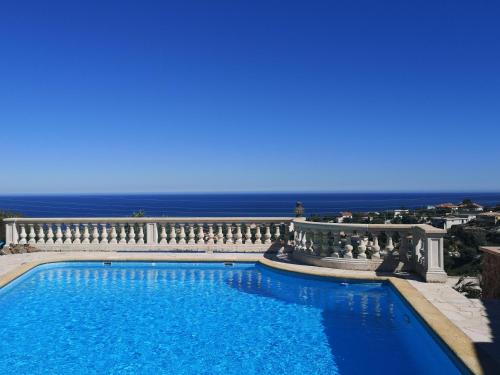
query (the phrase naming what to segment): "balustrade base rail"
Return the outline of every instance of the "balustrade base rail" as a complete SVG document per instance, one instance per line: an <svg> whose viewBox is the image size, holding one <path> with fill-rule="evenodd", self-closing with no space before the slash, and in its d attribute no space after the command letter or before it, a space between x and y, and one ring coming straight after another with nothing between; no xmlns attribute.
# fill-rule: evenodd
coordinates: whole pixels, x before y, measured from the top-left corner
<svg viewBox="0 0 500 375"><path fill-rule="evenodd" d="M383 259L354 259L323 257L294 251L292 257L297 261L306 264L315 266L346 270L369 271L387 272L404 271L406 270L405 264L396 259L385 258Z"/></svg>
<svg viewBox="0 0 500 375"><path fill-rule="evenodd" d="M94 245L90 244L60 245L40 245L34 244L33 247L40 251L59 252L76 252L80 251L97 252L188 252L213 253L275 253L281 250L284 251L285 246L275 242L268 244L234 244L212 245L203 244L165 245L149 245L145 244L141 245L137 244L130 246L126 244L108 244L104 245L98 244Z"/></svg>

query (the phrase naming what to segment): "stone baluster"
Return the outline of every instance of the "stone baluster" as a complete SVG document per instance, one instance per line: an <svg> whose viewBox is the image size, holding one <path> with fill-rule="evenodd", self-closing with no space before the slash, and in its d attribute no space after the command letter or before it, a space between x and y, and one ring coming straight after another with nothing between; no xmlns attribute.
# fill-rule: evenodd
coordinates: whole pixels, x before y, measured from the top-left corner
<svg viewBox="0 0 500 375"><path fill-rule="evenodd" d="M81 237L80 228L80 224L74 224L75 228L74 229L73 238L74 236L73 243L74 244L81 244Z"/></svg>
<svg viewBox="0 0 500 375"><path fill-rule="evenodd" d="M262 242L262 237L260 224L256 224L255 242L255 244L261 244Z"/></svg>
<svg viewBox="0 0 500 375"><path fill-rule="evenodd" d="M300 239L299 234L299 230L297 227L293 233L293 238L292 242L294 251L299 251L299 243Z"/></svg>
<svg viewBox="0 0 500 375"><path fill-rule="evenodd" d="M189 228L188 237L188 244L194 244L196 243L195 240L194 225L190 223L189 225L188 223Z"/></svg>
<svg viewBox="0 0 500 375"><path fill-rule="evenodd" d="M330 236L329 232L322 232L322 238L320 255L324 257L328 257L330 255L330 251L329 244Z"/></svg>
<svg viewBox="0 0 500 375"><path fill-rule="evenodd" d="M127 244L136 244L135 226L135 223L129 223L129 228L128 239Z"/></svg>
<svg viewBox="0 0 500 375"><path fill-rule="evenodd" d="M271 224L267 223L265 225L264 243L265 244L270 244L271 242L271 238L270 225Z"/></svg>
<svg viewBox="0 0 500 375"><path fill-rule="evenodd" d="M214 243L214 239L213 224L209 223L208 225L207 223L208 228L208 232L207 236L208 236L207 240L207 244L209 245L213 245Z"/></svg>
<svg viewBox="0 0 500 375"><path fill-rule="evenodd" d="M317 232L313 230L311 233L310 239L311 243L312 250L312 254L318 256L320 255L321 246L322 238L322 234L321 232Z"/></svg>
<svg viewBox="0 0 500 375"><path fill-rule="evenodd" d="M243 242L242 237L243 239L241 228L241 224L239 223L237 223L236 226L235 243L238 244L242 244Z"/></svg>
<svg viewBox="0 0 500 375"><path fill-rule="evenodd" d="M180 231L179 234L179 240L178 244L186 244L186 240L185 225L183 224L179 224Z"/></svg>
<svg viewBox="0 0 500 375"><path fill-rule="evenodd" d="M20 235L19 244L23 245L27 243L27 235L26 231L25 226L24 224L19 224L20 228Z"/></svg>
<svg viewBox="0 0 500 375"><path fill-rule="evenodd" d="M234 243L233 238L232 229L232 225L233 224L229 223L227 224L226 225L226 244L232 244Z"/></svg>
<svg viewBox="0 0 500 375"><path fill-rule="evenodd" d="M280 227L281 224L277 223L276 225L275 223L275 229L274 236L276 241L280 241L281 240L281 236Z"/></svg>
<svg viewBox="0 0 500 375"><path fill-rule="evenodd" d="M223 224L217 224L217 228L216 243L219 244L223 244L224 242L223 228Z"/></svg>
<svg viewBox="0 0 500 375"><path fill-rule="evenodd" d="M305 252L308 253L308 254L313 252L313 249L312 244L313 246L312 239L312 233L307 231L304 231L303 238L303 240L305 244Z"/></svg>
<svg viewBox="0 0 500 375"><path fill-rule="evenodd" d="M90 243L90 239L89 225L87 224L82 224L83 226L83 237L82 244L88 244Z"/></svg>
<svg viewBox="0 0 500 375"><path fill-rule="evenodd" d="M392 233L388 232L386 232L387 242L386 240L386 245L384 249L385 255L388 256L393 252L394 248L393 242Z"/></svg>
<svg viewBox="0 0 500 375"><path fill-rule="evenodd" d="M39 224L38 227L38 238L37 243L40 244L45 244L45 239L44 224Z"/></svg>
<svg viewBox="0 0 500 375"><path fill-rule="evenodd" d="M62 238L63 236L61 226L61 224L56 224L56 239L55 244L62 244L63 242Z"/></svg>
<svg viewBox="0 0 500 375"><path fill-rule="evenodd" d="M250 223L246 224L245 225L245 238L244 243L250 245L252 244L252 240L251 225Z"/></svg>
<svg viewBox="0 0 500 375"><path fill-rule="evenodd" d="M36 235L35 231L34 224L29 224L29 239L28 243L31 245L34 245L36 242Z"/></svg>
<svg viewBox="0 0 500 375"><path fill-rule="evenodd" d="M310 243L308 241L307 237L307 233L305 230L301 230L301 243L300 248L302 252L308 252Z"/></svg>
<svg viewBox="0 0 500 375"><path fill-rule="evenodd" d="M177 235L176 232L176 228L175 223L171 223L170 226L169 241L168 243L172 245L178 244L176 239Z"/></svg>
<svg viewBox="0 0 500 375"><path fill-rule="evenodd" d="M373 236L373 243L371 249L372 249L372 253L371 258L374 259L378 259L381 257L380 254L380 247L378 239L378 233L374 233Z"/></svg>
<svg viewBox="0 0 500 375"><path fill-rule="evenodd" d="M125 227L126 227L126 224L122 223L119 224L120 229L120 233L119 238L120 236L118 243L121 244L126 244L127 242L127 235Z"/></svg>
<svg viewBox="0 0 500 375"><path fill-rule="evenodd" d="M160 240L159 244L166 244L167 242L167 236L166 227L166 223L161 223Z"/></svg>
<svg viewBox="0 0 500 375"><path fill-rule="evenodd" d="M204 244L205 242L204 225L203 223L199 223L198 226L197 243L200 244Z"/></svg>
<svg viewBox="0 0 500 375"><path fill-rule="evenodd" d="M109 244L116 244L118 243L117 238L116 224L109 224L111 225L110 230L110 235L111 239L109 240Z"/></svg>
<svg viewBox="0 0 500 375"><path fill-rule="evenodd" d="M334 258L339 258L342 251L341 242L341 236L339 232L334 232L333 234L332 232L333 240L332 252L331 257Z"/></svg>
<svg viewBox="0 0 500 375"><path fill-rule="evenodd" d="M99 234L98 225L97 223L95 224L91 224L92 226L92 233L91 238L92 236L91 243L92 244L99 244Z"/></svg>
<svg viewBox="0 0 500 375"><path fill-rule="evenodd" d="M144 238L144 224L140 223L138 223L138 231L137 238L138 236L137 243L137 244L142 245L145 243Z"/></svg>
<svg viewBox="0 0 500 375"><path fill-rule="evenodd" d="M346 234L346 240L344 248L344 258L350 259L353 258L353 253L352 255L353 247L351 238L352 234Z"/></svg>
<svg viewBox="0 0 500 375"><path fill-rule="evenodd" d="M400 259L406 259L406 261L409 257L409 245L411 237L406 233L402 232L404 233L400 233L400 242L398 251Z"/></svg>
<svg viewBox="0 0 500 375"><path fill-rule="evenodd" d="M108 244L108 235L107 224L101 224L101 237L100 244Z"/></svg>
<svg viewBox="0 0 500 375"><path fill-rule="evenodd" d="M66 224L66 226L64 234L64 244L72 244L72 239L71 224Z"/></svg>
<svg viewBox="0 0 500 375"><path fill-rule="evenodd" d="M49 223L47 226L47 237L46 244L54 244L54 238L53 225Z"/></svg>
<svg viewBox="0 0 500 375"><path fill-rule="evenodd" d="M367 257L366 253L367 247L368 239L369 238L364 235L360 235L359 239L358 252L358 259L366 259Z"/></svg>

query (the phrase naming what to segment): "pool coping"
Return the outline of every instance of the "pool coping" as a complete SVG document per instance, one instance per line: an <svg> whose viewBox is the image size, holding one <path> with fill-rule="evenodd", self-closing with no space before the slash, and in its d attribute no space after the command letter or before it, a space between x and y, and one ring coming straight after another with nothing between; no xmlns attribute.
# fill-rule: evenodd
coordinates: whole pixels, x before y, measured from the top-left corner
<svg viewBox="0 0 500 375"><path fill-rule="evenodd" d="M171 259L145 256L131 257L124 253L112 255L108 254L85 256L68 256L52 259L25 262L0 277L0 289L35 267L46 264L68 262L110 261L125 262L225 262L258 263L276 269L304 275L323 277L333 279L346 279L370 281L385 281L389 282L435 335L445 344L451 353L473 374L481 375L485 373L478 357L474 344L469 337L456 326L415 288L406 279L387 275L363 275L353 272L346 272L338 273L334 269L295 264L264 258L260 255L241 257L235 255L219 256L215 257L211 254L192 256L188 254L176 254L176 257Z"/></svg>

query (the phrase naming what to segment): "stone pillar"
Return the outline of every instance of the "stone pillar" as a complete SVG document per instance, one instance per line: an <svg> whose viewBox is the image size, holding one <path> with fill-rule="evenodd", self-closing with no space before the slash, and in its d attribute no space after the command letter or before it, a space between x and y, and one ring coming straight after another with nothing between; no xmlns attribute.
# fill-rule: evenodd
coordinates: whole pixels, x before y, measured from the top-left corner
<svg viewBox="0 0 500 375"><path fill-rule="evenodd" d="M420 237L423 248L423 255L416 266L416 271L428 282L438 282L442 283L446 282L447 276L444 270L444 263L443 238L447 231L427 226L421 226L414 228L414 237Z"/></svg>
<svg viewBox="0 0 500 375"><path fill-rule="evenodd" d="M154 245L158 243L158 230L157 223L151 222L147 223L146 224L146 243L149 245ZM163 224L162 229L162 233L165 232L165 238L161 238L165 240L164 244L165 242L166 244L166 239L165 224Z"/></svg>

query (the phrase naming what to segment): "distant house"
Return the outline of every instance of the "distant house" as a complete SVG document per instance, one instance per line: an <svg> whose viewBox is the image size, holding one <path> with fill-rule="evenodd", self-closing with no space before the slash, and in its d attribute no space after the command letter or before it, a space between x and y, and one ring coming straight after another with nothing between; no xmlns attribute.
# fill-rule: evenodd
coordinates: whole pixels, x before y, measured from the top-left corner
<svg viewBox="0 0 500 375"><path fill-rule="evenodd" d="M396 209L392 212L394 212L394 217L401 217L409 214L409 210L407 209Z"/></svg>
<svg viewBox="0 0 500 375"><path fill-rule="evenodd" d="M459 215L455 216L451 216L433 217L432 216L431 221L432 226L445 229L445 230L449 230L452 226L457 225L462 225L467 223L476 218L476 216L472 215Z"/></svg>
<svg viewBox="0 0 500 375"><path fill-rule="evenodd" d="M456 205L452 203L444 203L434 206L438 209L444 209L454 211L458 210L459 207Z"/></svg>
<svg viewBox="0 0 500 375"><path fill-rule="evenodd" d="M480 205L476 203L473 203L469 204L462 204L457 207L461 210L477 212L483 211L483 206Z"/></svg>
<svg viewBox="0 0 500 375"><path fill-rule="evenodd" d="M352 219L353 217L353 216L352 212L346 211L344 212L340 212L340 216L336 218L338 224L339 223L343 223L345 219Z"/></svg>
<svg viewBox="0 0 500 375"><path fill-rule="evenodd" d="M477 221L481 223L493 225L498 225L496 224L500 222L500 212L485 212L477 215Z"/></svg>

